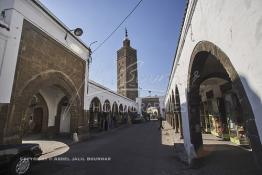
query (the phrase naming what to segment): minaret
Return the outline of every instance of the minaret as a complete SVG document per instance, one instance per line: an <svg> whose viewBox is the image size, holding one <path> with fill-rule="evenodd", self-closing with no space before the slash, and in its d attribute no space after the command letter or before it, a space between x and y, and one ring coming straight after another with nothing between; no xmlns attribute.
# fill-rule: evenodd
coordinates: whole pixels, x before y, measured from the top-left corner
<svg viewBox="0 0 262 175"><path fill-rule="evenodd" d="M125 38L123 42L123 47L117 51L117 92L122 95L127 97L135 101L137 96L138 98L138 83L137 62L137 51L133 48L130 45L130 41L128 37L128 33L126 28L125 31Z"/></svg>

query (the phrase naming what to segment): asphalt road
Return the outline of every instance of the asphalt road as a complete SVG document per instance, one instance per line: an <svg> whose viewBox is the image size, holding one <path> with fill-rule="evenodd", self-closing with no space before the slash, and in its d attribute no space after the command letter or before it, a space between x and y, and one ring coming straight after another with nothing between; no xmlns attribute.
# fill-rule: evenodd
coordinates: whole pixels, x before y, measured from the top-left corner
<svg viewBox="0 0 262 175"><path fill-rule="evenodd" d="M173 148L172 146L162 144L161 132L158 128L158 121L152 121L147 123L138 124L116 130L107 134L103 134L101 137L97 137L88 141L73 145L70 147L69 151L51 160L49 160L38 162L33 166L31 174L43 175L45 174L62 175L72 175L70 174L85 175L89 174L92 175L171 175L184 174L183 172L187 169L184 164L178 162L175 158ZM98 160L99 158L105 160Z"/></svg>

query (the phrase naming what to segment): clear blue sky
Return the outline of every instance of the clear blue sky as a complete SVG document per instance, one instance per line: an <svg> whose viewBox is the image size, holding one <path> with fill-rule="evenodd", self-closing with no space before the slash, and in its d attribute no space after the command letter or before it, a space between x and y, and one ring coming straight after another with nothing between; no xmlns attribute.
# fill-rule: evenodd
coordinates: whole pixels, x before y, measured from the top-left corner
<svg viewBox="0 0 262 175"><path fill-rule="evenodd" d="M111 38L99 49L93 55L93 61L90 66L90 79L95 81L113 90L117 89L116 60L116 51L122 47L122 42L124 38L124 30L127 26L131 46L137 50L138 60L138 69L139 87L141 87L140 96L148 96L148 90L152 90L152 95L164 95L166 90L174 56L184 13L186 0L144 0L133 14L127 20ZM140 0L50 0L42 0L40 1L65 24L70 28L80 27L85 31L81 38L87 45L94 41L99 41L90 47L94 49L106 38Z"/></svg>

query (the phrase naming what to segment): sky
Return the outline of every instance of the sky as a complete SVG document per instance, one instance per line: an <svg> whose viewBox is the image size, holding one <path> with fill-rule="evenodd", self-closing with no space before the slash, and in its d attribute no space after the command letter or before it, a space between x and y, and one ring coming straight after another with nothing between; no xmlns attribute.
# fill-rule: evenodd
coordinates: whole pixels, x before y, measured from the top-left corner
<svg viewBox="0 0 262 175"><path fill-rule="evenodd" d="M117 57L116 52L122 47L125 36L125 27L128 31L128 36L131 41L131 46L137 50L138 66L138 74L139 96L148 96L150 90L152 96L157 95L165 95L176 49L185 8L186 0L143 0L139 7L133 13L121 26L106 43L92 54L92 62L90 66L90 79L95 81L111 89L116 91L117 87ZM71 29L78 27L82 28L84 32L80 39L87 45L95 41L98 41L90 46L93 51L120 23L130 12L140 0L51 0L40 0L45 6L67 26Z"/></svg>

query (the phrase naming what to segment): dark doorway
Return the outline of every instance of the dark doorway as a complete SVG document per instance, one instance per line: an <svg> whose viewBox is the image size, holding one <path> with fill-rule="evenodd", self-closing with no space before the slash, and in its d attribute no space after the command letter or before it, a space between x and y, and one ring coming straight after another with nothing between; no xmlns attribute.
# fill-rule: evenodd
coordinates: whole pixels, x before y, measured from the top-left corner
<svg viewBox="0 0 262 175"><path fill-rule="evenodd" d="M42 124L43 120L43 109L40 107L36 108L35 108L33 112L33 120L35 124L34 129L33 127L33 132L36 133L40 133L42 130L43 122Z"/></svg>

